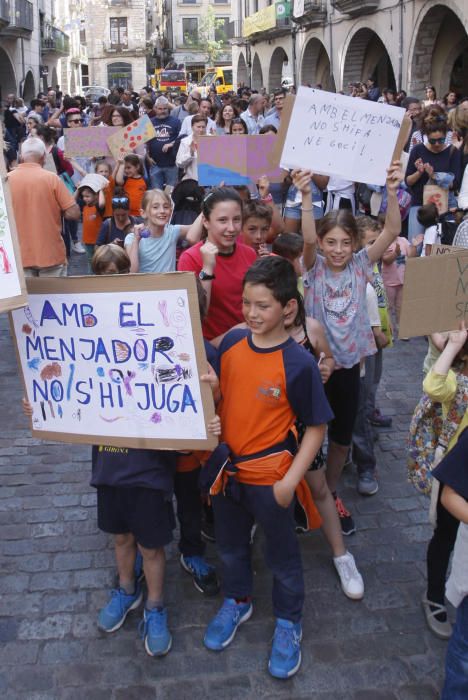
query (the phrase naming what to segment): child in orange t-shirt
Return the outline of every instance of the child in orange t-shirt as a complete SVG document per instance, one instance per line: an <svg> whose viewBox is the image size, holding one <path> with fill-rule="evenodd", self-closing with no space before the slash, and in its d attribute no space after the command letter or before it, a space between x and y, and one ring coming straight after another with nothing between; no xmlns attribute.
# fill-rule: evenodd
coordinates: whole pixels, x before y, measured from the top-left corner
<svg viewBox="0 0 468 700"><path fill-rule="evenodd" d="M139 156L132 154L128 154L123 159L119 159L113 173L116 185L122 186L130 202L129 214L133 216L140 216L143 196L147 189L147 186L143 176L143 167Z"/></svg>
<svg viewBox="0 0 468 700"><path fill-rule="evenodd" d="M104 177L110 182L104 189L105 204L103 216L104 219L111 218L113 213L112 204L112 198L114 194L115 185L115 181L112 175L111 165L106 161L97 162L95 169L95 173Z"/></svg>
<svg viewBox="0 0 468 700"><path fill-rule="evenodd" d="M91 261L94 254L96 241L103 222L103 215L105 204L105 196L103 190L96 192L88 186L78 188L76 196L80 195L84 203L82 214L83 220L83 225L82 238L86 251L88 257L89 271L91 271Z"/></svg>

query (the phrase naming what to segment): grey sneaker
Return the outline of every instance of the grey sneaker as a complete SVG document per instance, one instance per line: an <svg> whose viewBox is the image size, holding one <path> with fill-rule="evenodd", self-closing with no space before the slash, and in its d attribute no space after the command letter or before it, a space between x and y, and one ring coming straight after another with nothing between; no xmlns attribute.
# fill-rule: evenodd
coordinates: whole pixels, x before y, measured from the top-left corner
<svg viewBox="0 0 468 700"><path fill-rule="evenodd" d="M379 488L378 483L375 477L375 473L371 471L367 471L359 474L358 479L357 490L360 495L367 496L371 496L377 493Z"/></svg>

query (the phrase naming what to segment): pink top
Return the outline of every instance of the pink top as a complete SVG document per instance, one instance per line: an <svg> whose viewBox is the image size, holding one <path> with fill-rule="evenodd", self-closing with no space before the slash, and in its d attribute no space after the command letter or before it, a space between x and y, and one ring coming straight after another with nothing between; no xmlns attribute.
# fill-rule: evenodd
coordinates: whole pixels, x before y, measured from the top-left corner
<svg viewBox="0 0 468 700"><path fill-rule="evenodd" d="M382 263L382 276L385 286L399 286L403 284L405 271L406 257L408 256L410 249L410 243L405 237L398 237L394 243L388 248L386 252L393 252L397 243L400 248L400 256L391 264Z"/></svg>

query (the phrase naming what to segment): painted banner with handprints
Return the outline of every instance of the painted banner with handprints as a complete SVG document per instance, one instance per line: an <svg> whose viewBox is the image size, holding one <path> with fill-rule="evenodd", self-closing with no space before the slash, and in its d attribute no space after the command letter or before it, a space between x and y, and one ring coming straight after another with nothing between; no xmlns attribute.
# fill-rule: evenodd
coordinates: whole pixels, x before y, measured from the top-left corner
<svg viewBox="0 0 468 700"><path fill-rule="evenodd" d="M124 275L57 279L43 278L28 280L29 306L12 313L12 325L27 396L33 407L32 427L34 436L56 440L123 447L141 447L157 449L205 449L213 446L213 439L208 436L206 423L215 414L211 391L199 378L207 369L194 275L190 273L171 273L162 275Z"/></svg>

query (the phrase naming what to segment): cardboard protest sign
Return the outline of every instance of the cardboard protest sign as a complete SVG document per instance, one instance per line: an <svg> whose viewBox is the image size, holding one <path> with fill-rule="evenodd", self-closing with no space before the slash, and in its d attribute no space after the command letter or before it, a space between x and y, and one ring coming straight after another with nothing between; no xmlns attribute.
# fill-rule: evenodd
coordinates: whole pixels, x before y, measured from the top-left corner
<svg viewBox="0 0 468 700"><path fill-rule="evenodd" d="M275 134L267 134L263 135L237 135L234 142L232 136L200 137L198 153L198 183L203 186L218 186L222 181L227 185L248 185L252 182L256 183L262 175L266 175L270 182L281 182L286 174L275 164L274 155Z"/></svg>
<svg viewBox="0 0 468 700"><path fill-rule="evenodd" d="M468 321L468 249L463 251L420 258L407 258L399 333L400 337L413 337L457 329L461 321Z"/></svg>
<svg viewBox="0 0 468 700"><path fill-rule="evenodd" d="M27 302L27 296L14 215L10 194L4 159L0 157L0 312L9 310L24 306ZM3 139L0 132L0 148L3 153Z"/></svg>
<svg viewBox="0 0 468 700"><path fill-rule="evenodd" d="M154 127L149 117L146 114L137 120L126 126L120 129L109 137L107 142L110 151L112 155L116 160L127 154L131 153L139 146L145 143L156 136Z"/></svg>
<svg viewBox="0 0 468 700"><path fill-rule="evenodd" d="M92 158L93 157L110 157L111 153L109 149L107 141L110 136L121 130L121 127L100 126L96 127L69 128L64 129L64 153L65 157L70 158L77 156Z"/></svg>
<svg viewBox="0 0 468 700"><path fill-rule="evenodd" d="M202 337L195 278L192 273L169 273L162 275L139 275L28 279L29 306L11 313L11 325L27 396L33 407L32 432L35 437L62 441L115 446L161 449L210 449L217 441L207 433L206 422L215 415L210 387L198 380L208 367Z"/></svg>
<svg viewBox="0 0 468 700"><path fill-rule="evenodd" d="M280 160L280 166L287 169L296 168L309 169L316 173L338 176L349 180L378 185L385 185L386 169L394 158L397 150L402 148L407 137L407 122L404 118L405 110L401 108L324 91L300 87L295 99ZM403 144L396 149L399 134Z"/></svg>
<svg viewBox="0 0 468 700"><path fill-rule="evenodd" d="M439 244L433 244L431 251L431 256L442 255L449 253L462 252L467 249L461 247Z"/></svg>

